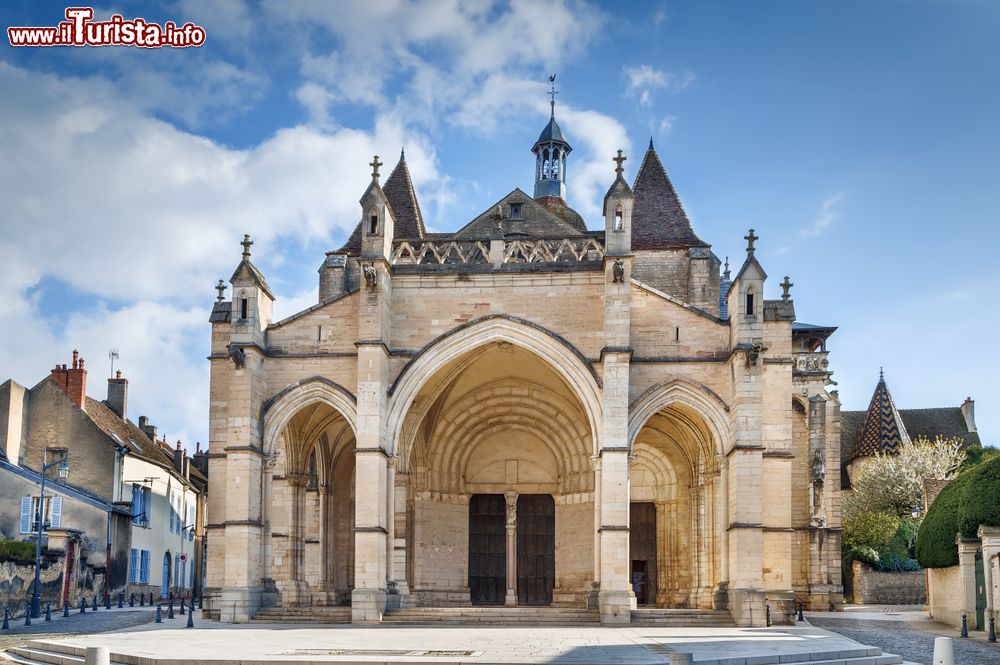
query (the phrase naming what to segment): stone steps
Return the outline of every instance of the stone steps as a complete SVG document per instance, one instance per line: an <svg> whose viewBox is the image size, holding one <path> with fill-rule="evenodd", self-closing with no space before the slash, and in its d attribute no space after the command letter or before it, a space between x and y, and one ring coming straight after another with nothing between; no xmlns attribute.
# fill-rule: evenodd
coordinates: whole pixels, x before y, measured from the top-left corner
<svg viewBox="0 0 1000 665"><path fill-rule="evenodd" d="M600 617L598 611L579 608L557 608L539 607L535 608L477 607L416 607L390 610L383 617L383 623L392 624L480 624L503 625L561 625L600 624Z"/></svg>
<svg viewBox="0 0 1000 665"><path fill-rule="evenodd" d="M317 607L268 607L259 609L252 619L250 623L318 623L335 624L351 622L351 608L347 606L321 606Z"/></svg>
<svg viewBox="0 0 1000 665"><path fill-rule="evenodd" d="M731 627L735 625L728 611L722 610L672 609L648 608L640 608L631 612L631 626L688 627Z"/></svg>

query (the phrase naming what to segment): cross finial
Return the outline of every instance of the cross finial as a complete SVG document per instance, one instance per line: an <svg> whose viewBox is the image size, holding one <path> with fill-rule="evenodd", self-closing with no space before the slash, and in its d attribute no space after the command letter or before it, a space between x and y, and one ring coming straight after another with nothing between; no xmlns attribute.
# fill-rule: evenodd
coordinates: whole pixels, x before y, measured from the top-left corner
<svg viewBox="0 0 1000 665"><path fill-rule="evenodd" d="M254 243L250 238L250 234L245 234L243 241L240 243L243 247L243 251L242 255L244 259L248 259L251 255L250 250L250 246Z"/></svg>
<svg viewBox="0 0 1000 665"><path fill-rule="evenodd" d="M884 371L883 367L880 366L880 381L884 381Z"/></svg>
<svg viewBox="0 0 1000 665"><path fill-rule="evenodd" d="M782 297L782 301L787 303L790 298L789 290L794 284L790 281L788 276L786 275L783 282L781 284L783 291Z"/></svg>
<svg viewBox="0 0 1000 665"><path fill-rule="evenodd" d="M550 104L551 106L551 114L554 118L554 102L555 96L558 92L555 87L554 82L556 78L556 74L552 74L548 77L551 87L549 93L551 100Z"/></svg>
<svg viewBox="0 0 1000 665"><path fill-rule="evenodd" d="M377 153L373 158L373 161L368 164L372 167L372 176L373 180L377 180L379 177L379 167L383 165L379 160Z"/></svg>
<svg viewBox="0 0 1000 665"><path fill-rule="evenodd" d="M622 149L617 149L617 155L612 161L616 162L616 168L615 170L616 174L621 175L624 169L623 168L622 163L628 159L624 155Z"/></svg>
<svg viewBox="0 0 1000 665"><path fill-rule="evenodd" d="M751 228L747 236L744 236L744 239L748 241L747 252L752 255L755 251L754 242L760 238L755 234L754 229Z"/></svg>
<svg viewBox="0 0 1000 665"><path fill-rule="evenodd" d="M220 279L218 283L215 288L218 292L217 302L224 302L224 293L227 288L223 280Z"/></svg>

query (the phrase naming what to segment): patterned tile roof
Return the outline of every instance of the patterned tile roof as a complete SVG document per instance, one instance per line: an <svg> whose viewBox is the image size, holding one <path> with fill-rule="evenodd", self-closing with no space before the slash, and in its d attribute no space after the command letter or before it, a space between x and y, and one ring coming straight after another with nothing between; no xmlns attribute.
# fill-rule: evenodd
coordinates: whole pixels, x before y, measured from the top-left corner
<svg viewBox="0 0 1000 665"><path fill-rule="evenodd" d="M405 154L401 152L400 159L382 188L392 210L394 218L394 238L405 239L419 239L425 237L426 231L419 204L405 158ZM337 252L357 256L361 251L361 225L360 221L346 242Z"/></svg>
<svg viewBox="0 0 1000 665"><path fill-rule="evenodd" d="M874 392L863 423L859 432L852 457L868 456L878 453L896 453L904 443L909 442L909 436L893 401L883 375L881 376Z"/></svg>
<svg viewBox="0 0 1000 665"><path fill-rule="evenodd" d="M635 196L635 202L632 217L632 249L677 249L709 246L695 234L681 202L651 142L637 174L632 188Z"/></svg>

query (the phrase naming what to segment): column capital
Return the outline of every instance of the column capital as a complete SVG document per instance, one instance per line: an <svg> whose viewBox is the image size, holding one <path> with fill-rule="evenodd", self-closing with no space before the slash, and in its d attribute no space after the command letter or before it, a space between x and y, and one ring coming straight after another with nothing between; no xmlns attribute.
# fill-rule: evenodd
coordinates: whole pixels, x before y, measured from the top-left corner
<svg viewBox="0 0 1000 665"><path fill-rule="evenodd" d="M308 474L292 473L285 474L286 481L292 486L297 487L305 487L308 483L309 478Z"/></svg>

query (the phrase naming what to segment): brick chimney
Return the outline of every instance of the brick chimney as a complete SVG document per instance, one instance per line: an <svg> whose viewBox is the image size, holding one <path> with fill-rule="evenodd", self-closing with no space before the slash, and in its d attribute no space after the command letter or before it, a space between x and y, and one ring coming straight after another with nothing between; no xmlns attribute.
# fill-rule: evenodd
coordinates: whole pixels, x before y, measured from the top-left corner
<svg viewBox="0 0 1000 665"><path fill-rule="evenodd" d="M65 364L56 366L50 373L51 380L59 386L79 408L84 409L86 393L86 371L84 367L84 359L79 357L78 350L73 350L72 368L68 368Z"/></svg>
<svg viewBox="0 0 1000 665"><path fill-rule="evenodd" d="M977 429L974 417L974 401L971 397L967 397L960 407L962 415L964 417L968 432L976 432Z"/></svg>
<svg viewBox="0 0 1000 665"><path fill-rule="evenodd" d="M126 417L127 395L128 380L121 377L121 371L119 369L114 378L108 378L107 403L110 408L124 420Z"/></svg>
<svg viewBox="0 0 1000 665"><path fill-rule="evenodd" d="M207 460L207 455L200 447L200 442L196 442L196 451L192 459L192 464L204 474L208 475Z"/></svg>
<svg viewBox="0 0 1000 665"><path fill-rule="evenodd" d="M175 468L179 473L183 473L183 462L184 454L181 445L181 441L177 440L175 449L173 452L173 464Z"/></svg>
<svg viewBox="0 0 1000 665"><path fill-rule="evenodd" d="M150 440L156 443L157 428L149 423L149 420L147 416L140 416L138 423L139 429L148 436Z"/></svg>

